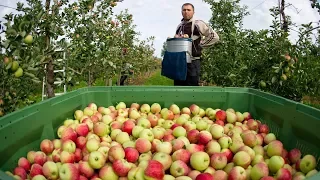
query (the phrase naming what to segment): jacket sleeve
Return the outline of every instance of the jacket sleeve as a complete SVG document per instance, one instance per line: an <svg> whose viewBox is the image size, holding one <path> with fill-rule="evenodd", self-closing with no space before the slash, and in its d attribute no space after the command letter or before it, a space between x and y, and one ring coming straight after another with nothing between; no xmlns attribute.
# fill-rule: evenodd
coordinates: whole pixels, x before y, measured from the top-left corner
<svg viewBox="0 0 320 180"><path fill-rule="evenodd" d="M205 37L201 40L200 45L202 48L208 47L213 45L219 41L219 37L218 35L208 24L201 20L198 20L196 23L197 26L202 37L203 36Z"/></svg>

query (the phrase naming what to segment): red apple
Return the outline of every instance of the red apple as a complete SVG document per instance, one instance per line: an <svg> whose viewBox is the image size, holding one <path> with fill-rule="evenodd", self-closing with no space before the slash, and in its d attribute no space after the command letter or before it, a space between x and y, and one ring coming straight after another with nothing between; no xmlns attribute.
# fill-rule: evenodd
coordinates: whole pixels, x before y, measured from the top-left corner
<svg viewBox="0 0 320 180"><path fill-rule="evenodd" d="M257 121L253 119L249 119L247 122L247 124L250 130L257 131L259 127L259 125Z"/></svg>
<svg viewBox="0 0 320 180"><path fill-rule="evenodd" d="M205 145L212 140L212 134L208 131L204 130L199 132L199 136L198 143L201 144Z"/></svg>
<svg viewBox="0 0 320 180"><path fill-rule="evenodd" d="M214 179L215 180L227 180L228 179L228 175L225 171L221 170L216 170L218 171L215 171L213 175Z"/></svg>
<svg viewBox="0 0 320 180"><path fill-rule="evenodd" d="M265 124L261 124L259 128L259 133L263 133L268 134L269 132L269 127Z"/></svg>
<svg viewBox="0 0 320 180"><path fill-rule="evenodd" d="M289 170L285 168L280 168L277 172L275 176L274 176L276 180L288 180L292 179L292 176Z"/></svg>
<svg viewBox="0 0 320 180"><path fill-rule="evenodd" d="M281 156L281 155L283 151L283 145L281 141L277 140L273 141L268 144L266 152L269 157L276 156Z"/></svg>
<svg viewBox="0 0 320 180"><path fill-rule="evenodd" d="M247 175L246 171L243 167L239 166L234 166L236 167L233 167L229 173L228 180L245 180L247 179Z"/></svg>
<svg viewBox="0 0 320 180"><path fill-rule="evenodd" d="M118 159L113 162L112 167L114 171L118 176L123 177L127 176L128 172L130 171L131 167L130 163L129 163L124 159Z"/></svg>
<svg viewBox="0 0 320 180"><path fill-rule="evenodd" d="M184 176L188 175L188 174L190 171L191 170L186 163L180 160L177 160L173 162L170 167L170 174L175 177Z"/></svg>
<svg viewBox="0 0 320 180"><path fill-rule="evenodd" d="M139 156L139 154L138 150L135 150L137 149L130 147L128 147L124 149L125 153L125 157L128 162L134 163L138 160Z"/></svg>
<svg viewBox="0 0 320 180"><path fill-rule="evenodd" d="M211 168L212 167L216 170L222 170L227 164L227 158L225 154L226 153L215 153L211 156L210 161Z"/></svg>
<svg viewBox="0 0 320 180"><path fill-rule="evenodd" d="M80 174L81 174L88 178L92 177L94 173L94 170L87 161L80 161L79 164L79 169L78 167Z"/></svg>
<svg viewBox="0 0 320 180"><path fill-rule="evenodd" d="M62 142L69 139L75 142L77 138L77 133L70 127L68 127L64 130L63 130L61 138Z"/></svg>
<svg viewBox="0 0 320 180"><path fill-rule="evenodd" d="M158 125L158 123L159 117L154 114L149 114L147 117L147 118L149 121L151 125L151 127L154 127Z"/></svg>
<svg viewBox="0 0 320 180"><path fill-rule="evenodd" d="M75 142L77 148L83 149L86 145L87 141L86 137L81 136L77 137L77 138Z"/></svg>
<svg viewBox="0 0 320 180"><path fill-rule="evenodd" d="M29 161L24 157L21 157L18 161L18 166L23 168L24 169L26 170L24 171L29 171L31 167L31 165Z"/></svg>
<svg viewBox="0 0 320 180"><path fill-rule="evenodd" d="M45 163L47 158L44 152L40 151L37 151L34 156L34 163L37 164L41 165L41 166Z"/></svg>
<svg viewBox="0 0 320 180"><path fill-rule="evenodd" d="M187 137L191 144L192 143L198 143L199 138L199 134L200 132L196 129L194 129L188 132L187 133Z"/></svg>
<svg viewBox="0 0 320 180"><path fill-rule="evenodd" d="M213 174L212 176L210 173L202 173L198 175L197 176L195 180L214 180Z"/></svg>
<svg viewBox="0 0 320 180"><path fill-rule="evenodd" d="M163 178L165 174L163 165L158 161L154 160L150 160L148 163L147 167L145 169L144 174L145 178L154 179L163 179Z"/></svg>
<svg viewBox="0 0 320 180"><path fill-rule="evenodd" d="M216 120L215 123L216 124L223 126L225 125L224 121L220 120Z"/></svg>
<svg viewBox="0 0 320 180"><path fill-rule="evenodd" d="M183 140L179 139L174 139L171 141L172 145L172 151L174 152L178 150L183 149L185 146L185 144Z"/></svg>
<svg viewBox="0 0 320 180"><path fill-rule="evenodd" d="M295 148L295 149L290 150L288 154L288 157L290 161L292 164L296 163L300 158L301 160L301 152L300 150Z"/></svg>
<svg viewBox="0 0 320 180"><path fill-rule="evenodd" d="M76 149L74 153L74 156L75 162L79 162L83 157L82 158L82 153L81 149L77 148Z"/></svg>
<svg viewBox="0 0 320 180"><path fill-rule="evenodd" d="M29 174L31 178L37 175L43 175L42 166L38 164L34 164L31 166L30 173Z"/></svg>
<svg viewBox="0 0 320 180"><path fill-rule="evenodd" d="M16 167L13 172L13 174L18 176L23 179L26 179L27 177L27 173L25 169L21 167Z"/></svg>
<svg viewBox="0 0 320 180"><path fill-rule="evenodd" d="M122 126L122 131L125 132L126 132L130 135L132 135L132 129L134 128L135 124L133 120L128 120L124 122Z"/></svg>
<svg viewBox="0 0 320 180"><path fill-rule="evenodd" d="M79 136L87 136L87 135L89 132L89 127L86 123L82 123L80 124L76 127L76 131Z"/></svg>
<svg viewBox="0 0 320 180"><path fill-rule="evenodd" d="M40 145L40 147L41 151L45 153L46 154L51 154L54 149L54 146L51 140L47 139L43 139Z"/></svg>
<svg viewBox="0 0 320 180"><path fill-rule="evenodd" d="M176 151L172 154L172 161L180 160L186 163L187 164L188 164L190 160L191 154L188 150L184 149L180 149Z"/></svg>
<svg viewBox="0 0 320 180"><path fill-rule="evenodd" d="M261 180L276 180L271 176L266 176L260 179Z"/></svg>
<svg viewBox="0 0 320 180"><path fill-rule="evenodd" d="M191 114L196 115L198 115L200 111L200 107L198 105L194 104L192 104L189 108L191 112Z"/></svg>
<svg viewBox="0 0 320 180"><path fill-rule="evenodd" d="M226 121L226 116L227 118L226 112L223 110L218 110L216 113L215 117L216 121L220 120L224 122Z"/></svg>
<svg viewBox="0 0 320 180"><path fill-rule="evenodd" d="M233 154L231 150L226 148L227 149L223 149L222 148L221 153L224 153L225 154L227 158L227 162L230 163L233 159Z"/></svg>
<svg viewBox="0 0 320 180"><path fill-rule="evenodd" d="M125 152L123 148L121 147L123 146L113 146L109 149L108 154L108 159L112 162L118 159L123 159L125 156Z"/></svg>
<svg viewBox="0 0 320 180"><path fill-rule="evenodd" d="M242 137L244 144L252 148L257 144L257 138L255 134L249 131L250 132L244 133L243 132Z"/></svg>

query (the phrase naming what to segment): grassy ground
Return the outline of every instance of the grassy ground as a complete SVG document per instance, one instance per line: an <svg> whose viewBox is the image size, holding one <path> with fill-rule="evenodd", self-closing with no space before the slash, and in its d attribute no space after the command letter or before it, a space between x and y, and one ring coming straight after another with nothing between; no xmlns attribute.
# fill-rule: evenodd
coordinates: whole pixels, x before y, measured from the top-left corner
<svg viewBox="0 0 320 180"><path fill-rule="evenodd" d="M173 86L174 84L173 85L173 80L172 80L161 75L161 71L159 70L155 72L150 78L146 79L146 82L145 80L144 85L156 85L169 86Z"/></svg>

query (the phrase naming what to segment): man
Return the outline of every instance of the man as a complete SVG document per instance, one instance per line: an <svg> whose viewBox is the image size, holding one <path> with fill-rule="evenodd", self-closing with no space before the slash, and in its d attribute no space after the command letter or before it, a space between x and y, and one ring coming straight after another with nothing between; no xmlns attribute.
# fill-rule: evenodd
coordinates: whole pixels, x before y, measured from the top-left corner
<svg viewBox="0 0 320 180"><path fill-rule="evenodd" d="M122 73L122 75L120 79L120 86L124 86L124 84L125 80L129 77L128 76L133 74L133 72L132 68L133 68L132 64L128 63L126 63L124 67L124 70L120 73Z"/></svg>
<svg viewBox="0 0 320 180"><path fill-rule="evenodd" d="M183 81L179 80L175 80L174 83L175 86L199 86L201 61L202 49L211 46L219 41L219 36L208 24L201 20L196 20L193 18L194 14L194 6L190 3L186 3L182 5L182 14L183 18L178 26L176 30L176 37L178 36L180 37L186 34L193 40L192 47L192 55L191 59L192 59L191 63L187 63L187 78Z"/></svg>

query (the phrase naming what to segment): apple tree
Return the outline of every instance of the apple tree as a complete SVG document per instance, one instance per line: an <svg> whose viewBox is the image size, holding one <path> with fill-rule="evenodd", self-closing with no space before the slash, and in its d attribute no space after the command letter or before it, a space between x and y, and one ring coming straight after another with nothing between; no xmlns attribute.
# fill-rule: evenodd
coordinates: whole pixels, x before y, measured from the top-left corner
<svg viewBox="0 0 320 180"><path fill-rule="evenodd" d="M54 97L54 62L52 55L55 53L56 43L63 40L57 40L60 36L64 34L62 27L62 18L61 13L59 10L62 5L66 4L66 0L59 1L55 0L52 2L48 0L43 4L41 0L27 0L26 5L22 3L17 3L17 14L10 13L5 16L5 38L1 40L1 48L3 52L2 59L3 59L1 67L2 69L1 94L2 98L7 98L6 103L6 112L11 112L18 108L18 105L28 102L28 98L36 88L34 87L40 87L40 77L46 76L47 93L49 97ZM11 95L15 95L14 99Z"/></svg>
<svg viewBox="0 0 320 180"><path fill-rule="evenodd" d="M202 79L208 82L221 86L250 87L264 90L291 99L299 101L306 93L316 93L316 89L319 89L319 81L315 78L320 74L314 71L309 67L320 67L316 60L316 55L309 53L310 49L319 50L319 46L315 45L310 38L312 25L302 25L299 32L300 36L300 40L295 44L289 40L289 32L284 31L280 22L279 15L279 11L277 7L270 9L270 12L274 19L270 30L267 29L258 31L243 29L242 24L243 19L248 13L245 6L240 6L239 1L232 1L224 0L220 1L206 0L211 5L212 13L212 18L210 23L220 36L220 42L213 47L204 51L202 75ZM290 17L287 17L289 29L293 27L294 23L290 21Z"/></svg>

